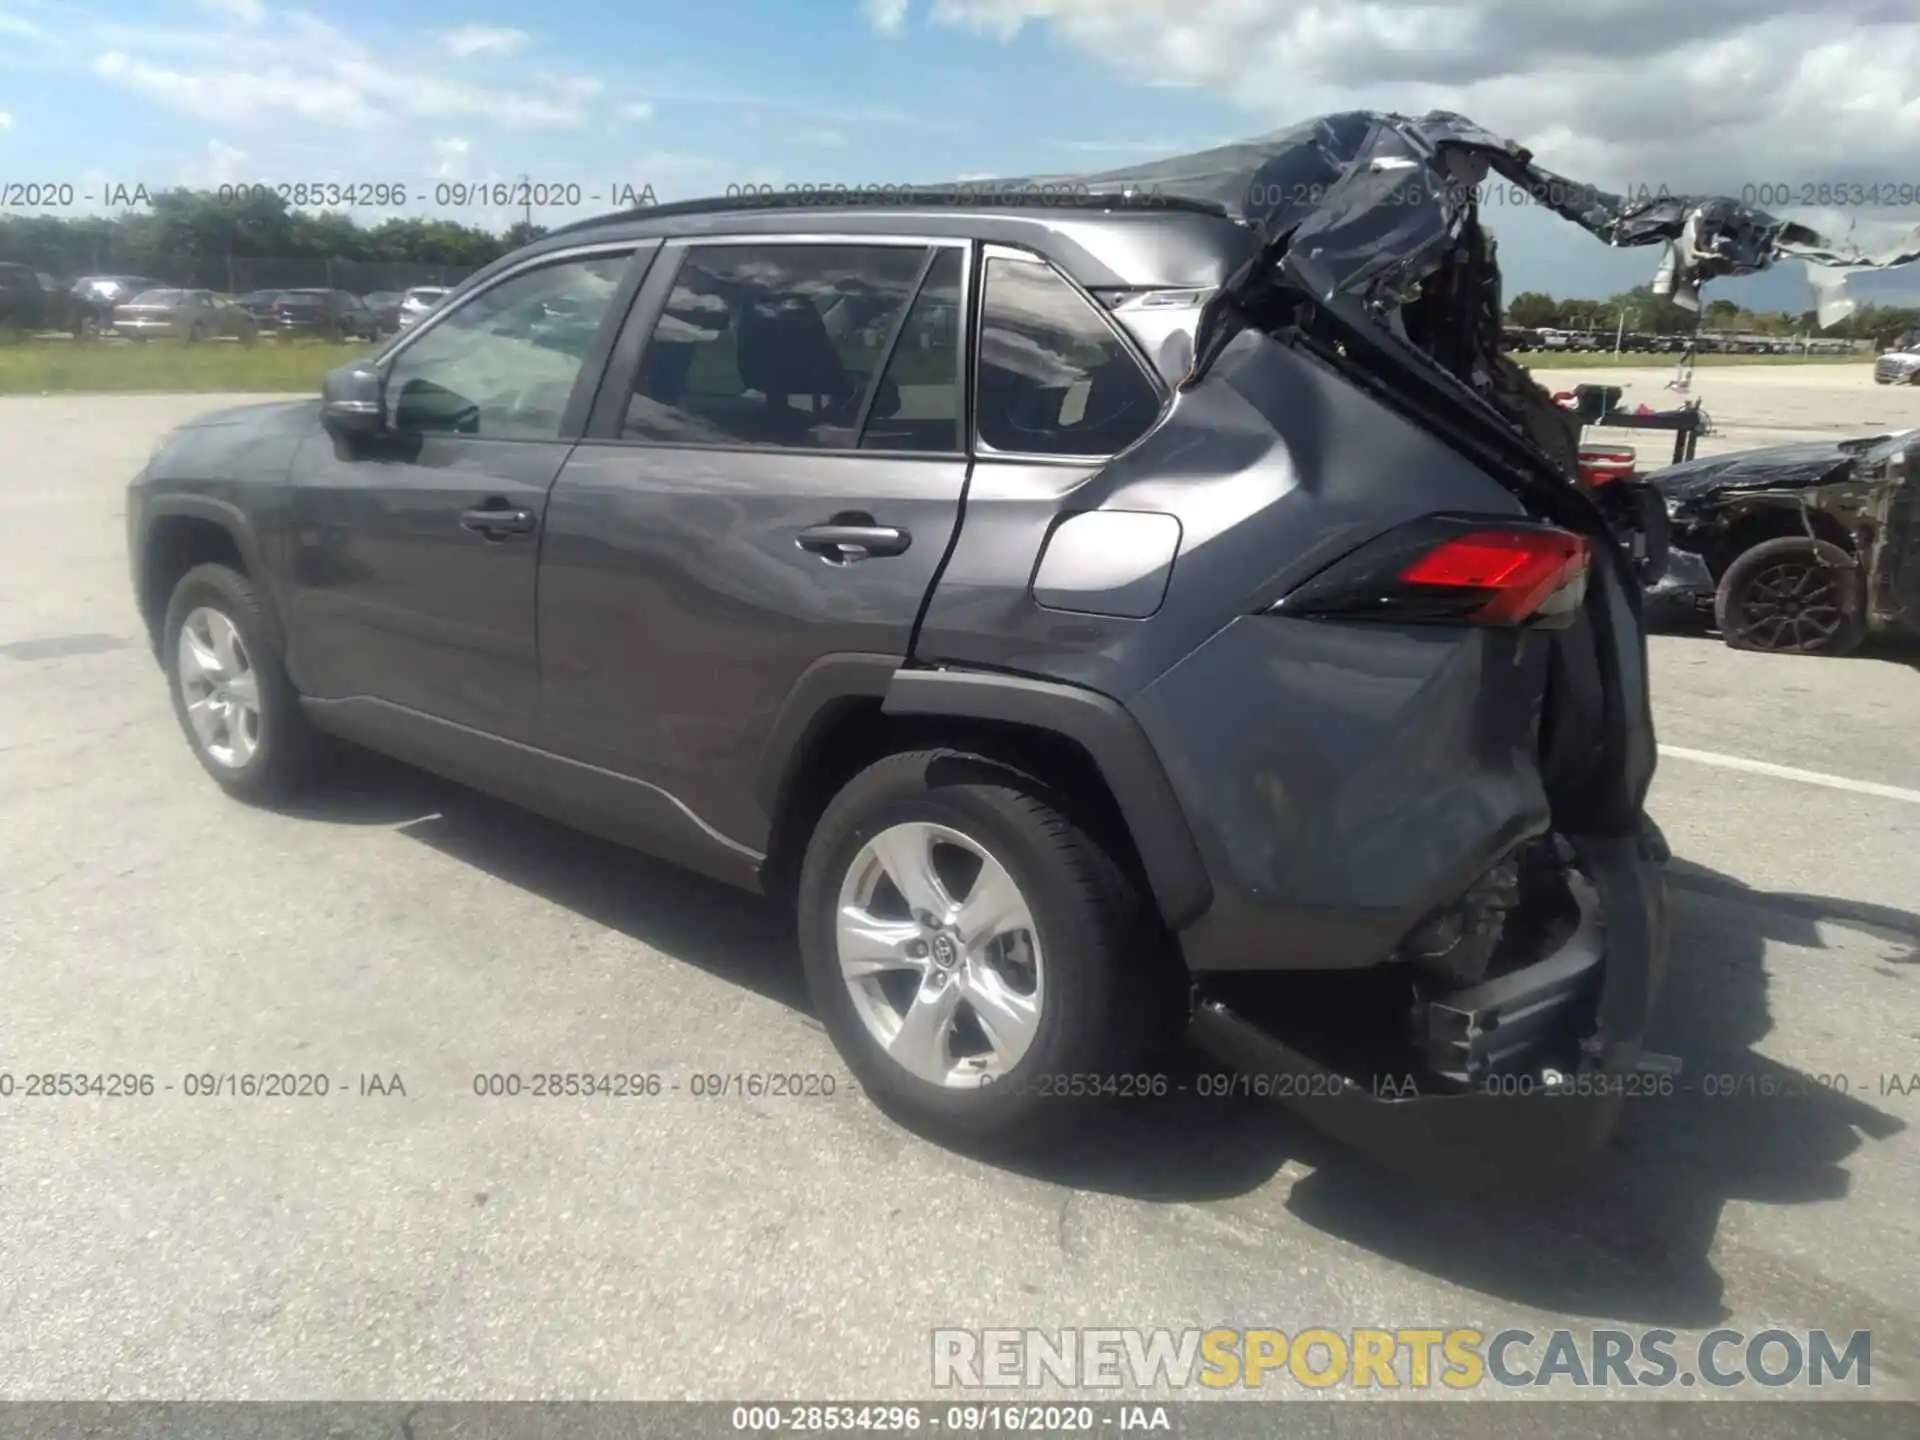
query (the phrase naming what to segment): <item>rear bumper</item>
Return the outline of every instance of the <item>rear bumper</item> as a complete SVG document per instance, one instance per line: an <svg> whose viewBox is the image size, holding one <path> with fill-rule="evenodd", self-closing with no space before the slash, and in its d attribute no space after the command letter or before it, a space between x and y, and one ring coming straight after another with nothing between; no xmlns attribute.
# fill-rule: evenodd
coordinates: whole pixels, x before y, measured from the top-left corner
<svg viewBox="0 0 1920 1440"><path fill-rule="evenodd" d="M1587 887L1584 921L1564 944L1526 968L1449 998L1463 1020L1451 1036L1434 1036L1433 1056L1479 1046L1494 1064L1470 1080L1343 1074L1204 992L1191 1023L1190 1039L1241 1075L1259 1079L1249 1092L1270 1097L1349 1146L1402 1173L1472 1188L1574 1164L1606 1142L1628 1104L1672 1094L1675 1061L1644 1049L1646 1030L1666 969L1669 928L1665 841L1649 820L1638 835L1621 839L1571 837ZM1572 1068L1546 1068L1543 1054L1578 1056Z"/></svg>

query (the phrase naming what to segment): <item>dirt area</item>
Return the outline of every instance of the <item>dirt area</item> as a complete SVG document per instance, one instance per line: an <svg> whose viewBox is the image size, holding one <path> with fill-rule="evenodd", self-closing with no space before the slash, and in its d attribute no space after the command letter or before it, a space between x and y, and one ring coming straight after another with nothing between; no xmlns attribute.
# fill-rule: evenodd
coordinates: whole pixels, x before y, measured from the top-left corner
<svg viewBox="0 0 1920 1440"><path fill-rule="evenodd" d="M1683 396L1664 388L1676 371L1671 364L1603 371L1536 369L1533 376L1551 391L1570 389L1580 382L1623 386L1627 408L1643 403L1658 409L1670 408L1689 398L1698 398L1712 420L1713 431L1700 439L1698 453L1705 455L1802 440L1874 434L1920 426L1920 387L1875 385L1869 365L1702 366L1695 370L1690 390ZM1639 449L1644 469L1661 463L1672 437L1663 434L1622 430L1594 430L1590 437L1631 443Z"/></svg>

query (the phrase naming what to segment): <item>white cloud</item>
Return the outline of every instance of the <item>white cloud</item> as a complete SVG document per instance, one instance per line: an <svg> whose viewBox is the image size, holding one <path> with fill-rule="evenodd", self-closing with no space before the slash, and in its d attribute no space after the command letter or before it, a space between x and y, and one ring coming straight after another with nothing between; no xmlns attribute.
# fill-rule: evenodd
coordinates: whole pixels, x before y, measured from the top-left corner
<svg viewBox="0 0 1920 1440"><path fill-rule="evenodd" d="M289 113L304 119L343 127L370 128L381 122L382 114L359 89L337 78L286 65L255 71L228 69L187 72L157 66L116 51L102 55L93 63L96 75L202 118L233 122L252 121L273 112Z"/></svg>
<svg viewBox="0 0 1920 1440"><path fill-rule="evenodd" d="M1454 109L1533 148L1544 164L1608 186L1712 188L1737 195L1749 184L1822 179L1913 183L1912 156L1920 152L1920 14L1910 0L1697 0L1677 8L1662 0L1584 0L1578 5L1543 5L1533 0L1143 0L933 0L933 21L1004 39L1040 25L1131 79L1209 89L1239 104L1256 130L1339 108Z"/></svg>
<svg viewBox="0 0 1920 1440"><path fill-rule="evenodd" d="M883 33L892 35L901 33L905 26L908 8L908 0L863 0L863 7L872 25Z"/></svg>
<svg viewBox="0 0 1920 1440"><path fill-rule="evenodd" d="M204 158L183 168L177 178L180 185L203 189L216 189L223 185L232 185L250 179L243 171L247 158L247 153L217 138L207 142Z"/></svg>
<svg viewBox="0 0 1920 1440"><path fill-rule="evenodd" d="M0 14L0 35L38 40L47 38L48 33L42 26L21 16L9 14Z"/></svg>
<svg viewBox="0 0 1920 1440"><path fill-rule="evenodd" d="M266 17L266 8L261 0L197 0L200 8L247 25L257 25Z"/></svg>
<svg viewBox="0 0 1920 1440"><path fill-rule="evenodd" d="M826 128L814 128L801 131L798 137L803 143L826 148L839 148L848 145L848 139L845 134L837 130Z"/></svg>
<svg viewBox="0 0 1920 1440"><path fill-rule="evenodd" d="M364 130L408 120L476 119L523 127L574 127L586 121L585 102L600 91L601 82L588 76L543 77L539 85L512 89L451 79L442 69L414 64L406 47L371 48L321 19L301 12L277 14L270 33L228 33L105 25L97 32L109 47L92 63L95 75L201 118L251 122L277 114L335 127Z"/></svg>
<svg viewBox="0 0 1920 1440"><path fill-rule="evenodd" d="M465 162L470 150L469 141L460 137L445 137L432 140L431 148L434 159L434 173L436 178L444 180L460 178L464 175Z"/></svg>
<svg viewBox="0 0 1920 1440"><path fill-rule="evenodd" d="M10 112L0 111L0 134L9 131L14 127L14 119Z"/></svg>
<svg viewBox="0 0 1920 1440"><path fill-rule="evenodd" d="M617 114L623 121L644 121L653 117L655 110L651 102L643 100L625 102L617 108Z"/></svg>
<svg viewBox="0 0 1920 1440"><path fill-rule="evenodd" d="M485 55L500 56L511 55L524 48L531 38L527 32L513 28L473 25L442 32L440 39L449 51L462 58Z"/></svg>

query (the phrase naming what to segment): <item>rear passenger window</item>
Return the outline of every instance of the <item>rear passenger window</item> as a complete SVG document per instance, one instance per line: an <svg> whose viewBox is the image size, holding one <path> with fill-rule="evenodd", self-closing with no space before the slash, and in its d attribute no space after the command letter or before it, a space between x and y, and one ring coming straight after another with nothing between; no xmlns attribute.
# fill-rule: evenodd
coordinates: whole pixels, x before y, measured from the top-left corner
<svg viewBox="0 0 1920 1440"><path fill-rule="evenodd" d="M1150 429L1162 409L1162 395L1105 318L1054 269L1042 262L993 257L986 267L978 374L978 435L983 444L1004 453L1105 456L1123 449Z"/></svg>
<svg viewBox="0 0 1920 1440"><path fill-rule="evenodd" d="M959 451L962 402L959 367L961 316L962 256L958 248L946 247L936 255L907 316L873 402L859 443L862 449L951 453Z"/></svg>
<svg viewBox="0 0 1920 1440"><path fill-rule="evenodd" d="M770 244L690 247L642 359L622 431L629 438L681 444L736 444L788 448L852 448L858 440L868 395L928 258L924 246ZM870 418L880 415L899 384L876 391Z"/></svg>

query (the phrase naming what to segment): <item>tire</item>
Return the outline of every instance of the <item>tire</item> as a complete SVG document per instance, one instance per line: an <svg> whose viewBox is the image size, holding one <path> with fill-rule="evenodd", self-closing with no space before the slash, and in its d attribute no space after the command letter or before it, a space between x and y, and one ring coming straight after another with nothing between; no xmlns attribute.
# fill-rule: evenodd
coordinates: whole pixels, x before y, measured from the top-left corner
<svg viewBox="0 0 1920 1440"><path fill-rule="evenodd" d="M916 1132L958 1143L1025 1146L1051 1139L1101 1095L1087 1080L1128 1074L1161 1034L1172 970L1159 921L1106 845L1073 817L1070 803L1030 776L982 755L942 749L894 753L859 773L831 800L809 841L799 880L799 928L804 966L817 1013L851 1071L880 1110ZM999 942L914 923L893 876L902 856L933 854L945 898L975 899L981 876L993 873L1011 883L1019 922ZM888 980L849 980L843 975L839 929L848 905L867 911L892 963L919 949L919 958L888 967ZM911 1048L904 1021L909 1012L949 1017L935 1045ZM1025 1013L1030 1025L1007 1024L1005 1017ZM937 1001L927 1000L929 981L941 983ZM966 1054L984 1042L992 1058ZM885 863L869 842L887 845Z"/></svg>
<svg viewBox="0 0 1920 1440"><path fill-rule="evenodd" d="M204 340L205 334L203 327L196 322L190 329L185 339L187 344L197 344Z"/></svg>
<svg viewBox="0 0 1920 1440"><path fill-rule="evenodd" d="M1833 543L1797 536L1768 540L1742 553L1726 568L1715 595L1714 618L1724 642L1731 648L1779 653L1843 655L1856 648L1867 632L1862 574L1853 557Z"/></svg>
<svg viewBox="0 0 1920 1440"><path fill-rule="evenodd" d="M194 756L210 776L230 794L252 800L275 798L298 788L324 750L324 742L307 720L262 613L251 581L241 573L222 564L202 564L188 571L176 585L163 621L161 654L174 711ZM204 713L190 708L211 691L227 688L242 700L250 692L257 701L250 719L231 715L203 735ZM235 656L254 683L245 689L231 683L242 671L221 656L219 628L209 615L230 625L238 647ZM224 674L216 676L207 666L182 661L183 634L191 622L197 644L188 647L203 656L210 647ZM189 669L202 672L196 682L185 679Z"/></svg>

